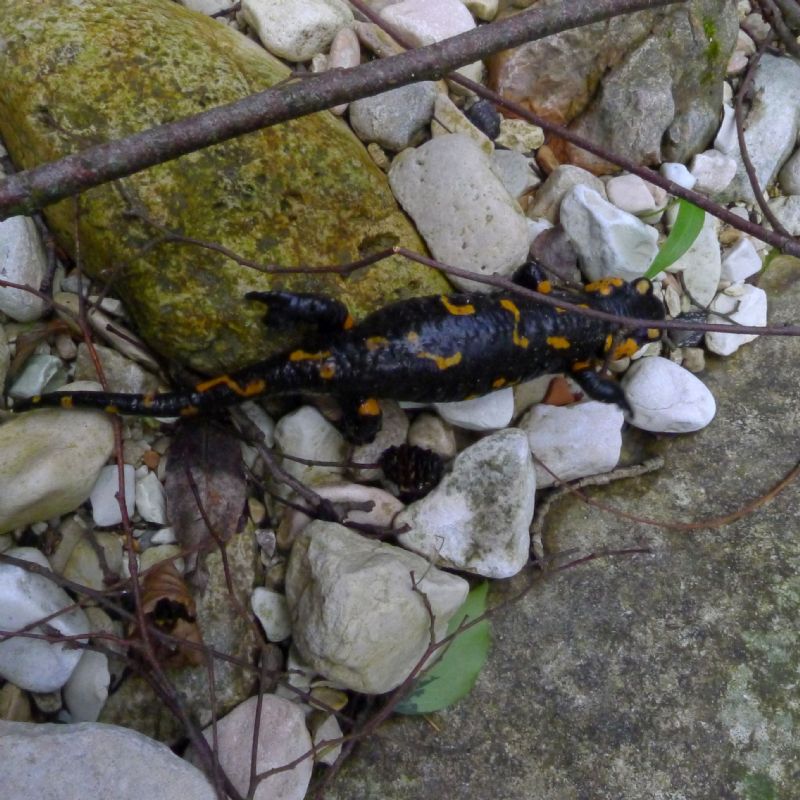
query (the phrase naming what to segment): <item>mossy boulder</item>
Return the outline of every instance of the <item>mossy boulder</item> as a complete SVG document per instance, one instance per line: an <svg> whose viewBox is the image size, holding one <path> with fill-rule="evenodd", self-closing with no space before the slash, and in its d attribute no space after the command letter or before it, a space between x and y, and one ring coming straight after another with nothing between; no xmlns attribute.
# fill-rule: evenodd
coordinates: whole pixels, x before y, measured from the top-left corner
<svg viewBox="0 0 800 800"><path fill-rule="evenodd" d="M83 267L90 276L112 282L144 337L162 356L202 372L216 372L259 360L303 334L295 330L266 331L262 323L263 307L243 299L247 291L274 288L321 292L342 299L356 317L397 298L443 291L447 281L426 267L396 257L343 278L332 274L269 275L240 265L211 250L184 244L150 244L159 231L124 214L130 197L163 226L189 237L222 245L258 263L286 266L344 264L393 244L425 252L416 232L395 203L385 178L347 126L327 111L256 132L162 164L118 182L89 190L81 195L79 232ZM166 0L0 0L0 132L15 164L23 169L244 97L288 77L286 67L236 30ZM74 253L75 200L69 199L45 209L46 217L62 246Z"/></svg>

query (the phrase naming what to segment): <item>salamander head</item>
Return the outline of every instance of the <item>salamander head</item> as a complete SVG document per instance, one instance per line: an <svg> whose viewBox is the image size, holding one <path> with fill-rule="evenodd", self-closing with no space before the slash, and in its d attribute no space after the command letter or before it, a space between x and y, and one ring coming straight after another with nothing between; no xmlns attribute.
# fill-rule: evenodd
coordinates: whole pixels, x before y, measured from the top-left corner
<svg viewBox="0 0 800 800"><path fill-rule="evenodd" d="M654 293L652 283L645 278L639 278L629 282L616 278L607 278L586 285L585 290L590 297L590 306L622 316L656 320L664 320L666 315L663 303ZM640 328L631 332L630 337L640 344L657 340L662 336L658 328Z"/></svg>

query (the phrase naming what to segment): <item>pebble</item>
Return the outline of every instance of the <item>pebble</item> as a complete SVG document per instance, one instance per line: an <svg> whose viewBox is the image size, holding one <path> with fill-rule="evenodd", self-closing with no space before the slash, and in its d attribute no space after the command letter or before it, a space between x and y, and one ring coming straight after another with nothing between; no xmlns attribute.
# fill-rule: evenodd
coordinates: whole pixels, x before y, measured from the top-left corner
<svg viewBox="0 0 800 800"><path fill-rule="evenodd" d="M436 410L446 422L463 429L478 431L487 431L498 430L507 426L513 417L514 405L513 388L507 387L486 395L468 400L433 404Z"/></svg>
<svg viewBox="0 0 800 800"><path fill-rule="evenodd" d="M526 433L530 448L533 453L537 488L550 487L559 481L567 481L586 476L604 473L613 469L619 461L622 442L621 431L624 420L623 412L616 405L595 401L589 401L566 406L538 405L531 409L519 422L519 427ZM539 461L546 465L546 470Z"/></svg>
<svg viewBox="0 0 800 800"><path fill-rule="evenodd" d="M145 468L141 475L137 469L135 482L135 508L142 519L148 522L159 525L165 525L169 522L166 512L166 497L164 488L155 473Z"/></svg>
<svg viewBox="0 0 800 800"><path fill-rule="evenodd" d="M488 136L467 118L460 108L453 102L445 92L438 92L435 99L433 118L431 125L431 131L434 138L456 133L466 135L478 145L490 158L495 152L494 144Z"/></svg>
<svg viewBox="0 0 800 800"><path fill-rule="evenodd" d="M62 387L67 382L67 372L60 358L51 355L41 354L35 354L28 358L24 367L10 386L8 392L9 396L13 398L28 398L49 391L54 391Z"/></svg>
<svg viewBox="0 0 800 800"><path fill-rule="evenodd" d="M800 149L798 149L784 165L779 174L779 184L786 195L800 195Z"/></svg>
<svg viewBox="0 0 800 800"><path fill-rule="evenodd" d="M541 147L545 140L544 131L539 126L522 119L509 119L503 118L500 123L500 132L495 141L497 145L525 154L531 153Z"/></svg>
<svg viewBox="0 0 800 800"><path fill-rule="evenodd" d="M242 0L242 11L245 21L254 30L266 49L275 55L290 61L301 62L309 60L316 54L327 50L339 30L352 25L355 20L349 6L342 0Z"/></svg>
<svg viewBox="0 0 800 800"><path fill-rule="evenodd" d="M2 324L0 324L0 394L4 393L6 378L10 364L10 349L6 333Z"/></svg>
<svg viewBox="0 0 800 800"><path fill-rule="evenodd" d="M315 487L316 494L334 503L349 504L359 504L372 503L371 508L362 510L354 508L348 510L343 521L351 523L390 529L395 517L405 506L392 494L377 487L354 483L332 484ZM306 514L296 509L288 509L282 518L278 531L278 540L281 548L288 549L297 535L311 520Z"/></svg>
<svg viewBox="0 0 800 800"><path fill-rule="evenodd" d="M256 587L251 596L251 607L259 620L269 641L274 642L281 642L288 638L292 632L287 601L283 594L261 587Z"/></svg>
<svg viewBox="0 0 800 800"><path fill-rule="evenodd" d="M181 4L190 9L210 16L219 12L227 10L235 4L235 0L178 0Z"/></svg>
<svg viewBox="0 0 800 800"><path fill-rule="evenodd" d="M409 428L408 435L408 444L414 446L429 450L446 459L452 458L457 452L455 435L451 426L437 415L423 412L414 419Z"/></svg>
<svg viewBox="0 0 800 800"><path fill-rule="evenodd" d="M68 725L44 723L40 724L0 721L0 749L3 753L2 787L4 796L10 798L38 798L42 800L85 800L89 798L113 798L117 800L141 800L146 797L162 800L214 800L217 796L212 786L197 768L175 755L167 746L128 728L90 722Z"/></svg>
<svg viewBox="0 0 800 800"><path fill-rule="evenodd" d="M767 295L762 289L746 284L733 286L718 295L711 304L711 310L729 315L729 319L741 325L764 326L767 322ZM705 338L706 347L712 352L722 356L731 355L743 345L758 337L754 334L731 334L712 332L707 332ZM724 322L728 321L713 314L709 316L709 322Z"/></svg>
<svg viewBox="0 0 800 800"><path fill-rule="evenodd" d="M692 189L695 185L697 180L684 164L671 162L663 162L659 169L660 174L667 179L686 189Z"/></svg>
<svg viewBox="0 0 800 800"><path fill-rule="evenodd" d="M153 373L149 372L130 359L110 348L95 344L94 349L100 361L110 391L115 392L142 394L157 391L159 387L159 380ZM74 376L74 380L97 380L97 371L93 360L86 345L82 343L78 345Z"/></svg>
<svg viewBox="0 0 800 800"><path fill-rule="evenodd" d="M663 357L654 357L637 360L622 379L622 384L633 411L630 423L639 429L661 433L684 433L700 430L710 423L716 412L716 404L713 396L706 386L688 370Z"/></svg>
<svg viewBox="0 0 800 800"><path fill-rule="evenodd" d="M508 429L486 437L461 452L454 460L452 470L430 494L409 506L396 518L396 528L409 525L412 530L397 537L400 544L419 553L437 565L494 578L506 578L517 574L528 562L530 546L529 528L534 508L536 480L526 434L518 429Z"/></svg>
<svg viewBox="0 0 800 800"><path fill-rule="evenodd" d="M737 164L736 159L717 150L711 149L693 156L689 170L696 180L694 190L711 196L720 194L729 186L737 171Z"/></svg>
<svg viewBox="0 0 800 800"><path fill-rule="evenodd" d="M254 731L258 721L258 729L255 762L256 774L291 763L312 750L311 737L306 727L302 706L274 695L267 694L262 696L260 714L257 718L258 697L250 697L217 722L215 733L210 726L202 732L209 744L215 746L220 766L242 797L250 797L249 790ZM253 800L303 800L311 778L313 759L309 756L290 769L279 771L259 782L252 796Z"/></svg>
<svg viewBox="0 0 800 800"><path fill-rule="evenodd" d="M723 104L723 118L713 143L714 150L722 153L726 155L734 156L738 153L739 149L735 115L734 109L731 105Z"/></svg>
<svg viewBox="0 0 800 800"><path fill-rule="evenodd" d="M657 207L655 199L646 182L637 175L629 174L610 178L606 184L607 199L619 209L638 216L656 211Z"/></svg>
<svg viewBox="0 0 800 800"><path fill-rule="evenodd" d="M292 549L286 579L286 590L295 634L294 645L303 659L320 674L346 688L365 693L379 694L393 690L404 680L427 649L430 639L430 618L419 592L426 596L433 612L435 636L439 640L446 632L448 622L467 597L468 585L465 580L432 567L427 560L404 549L363 537L335 523L314 521L298 536ZM412 573L418 585L415 591Z"/></svg>
<svg viewBox="0 0 800 800"><path fill-rule="evenodd" d="M541 180L533 167L534 162L527 156L522 153L510 150L496 150L491 154L492 168L503 184L508 192L513 198L517 199L539 185Z"/></svg>
<svg viewBox="0 0 800 800"><path fill-rule="evenodd" d="M0 279L22 285L26 285L38 290L47 272L47 260L39 234L32 219L24 216L16 216L0 221ZM29 322L37 320L43 315L46 306L43 299L24 290L7 287L0 287L0 311L17 322Z"/></svg>
<svg viewBox="0 0 800 800"><path fill-rule="evenodd" d="M434 256L441 261L481 275L509 274L526 260L528 252L527 222L518 205L508 193L491 168L491 160L472 140L462 134L451 134L433 139L418 148L405 150L395 158L389 173L389 180L395 196L414 221ZM489 288L454 276L447 276L454 284L465 290Z"/></svg>
<svg viewBox="0 0 800 800"><path fill-rule="evenodd" d="M486 21L492 21L497 14L499 6L499 0L462 0L465 6L479 19Z"/></svg>
<svg viewBox="0 0 800 800"><path fill-rule="evenodd" d="M749 238L742 238L725 252L722 258L720 279L735 283L741 282L758 273L762 267L761 257Z"/></svg>
<svg viewBox="0 0 800 800"><path fill-rule="evenodd" d="M113 451L113 427L107 415L100 411L48 409L17 415L0 426L0 533L34 522L51 519L74 510L87 499L101 469ZM98 384L70 384L73 389L101 389Z"/></svg>
<svg viewBox="0 0 800 800"><path fill-rule="evenodd" d="M122 541L116 534L104 532L84 532L80 539L75 543L63 568L60 572L64 577L78 584L100 591L106 589L105 576L98 557L98 550L102 552L104 561L107 568L112 575L120 575L123 571L123 560Z"/></svg>
<svg viewBox="0 0 800 800"><path fill-rule="evenodd" d="M706 307L715 296L721 275L721 256L718 235L719 219L706 213L703 225L697 237L687 251L668 268L668 272L673 273L682 272L683 283L693 303L700 307Z"/></svg>
<svg viewBox="0 0 800 800"><path fill-rule="evenodd" d="M316 752L316 762L332 766L336 761L341 753L342 743L329 745L321 749L320 746L323 742L330 741L335 741L341 739L343 735L341 728L336 718L333 714L327 714L321 723L315 729L313 735L313 740Z"/></svg>
<svg viewBox="0 0 800 800"><path fill-rule="evenodd" d="M347 458L348 446L340 432L314 408L310 406L303 406L280 419L275 428L274 437L275 445L280 452L303 458L332 462L342 462ZM283 459L283 468L294 477L310 486L326 482L340 480L344 467L309 466L287 459ZM285 494L287 490L282 486L280 490Z"/></svg>
<svg viewBox="0 0 800 800"><path fill-rule="evenodd" d="M15 631L43 618L48 617L47 625L65 636L75 636L89 632L89 623L85 614L63 590L45 576L35 574L15 565L0 562L0 631ZM83 650L70 644L20 636L6 638L0 642L0 676L21 688L35 692L53 692L64 686L80 660ZM51 565L39 550L27 548L11 548L6 555L37 564L49 570ZM3 781L7 780L8 752L3 748L4 758ZM37 625L32 632L44 633ZM71 609L61 614L56 613L65 608Z"/></svg>
<svg viewBox="0 0 800 800"><path fill-rule="evenodd" d="M110 683L110 675L107 656L103 653L88 650L84 651L78 664L64 687L64 700L73 722L96 722L108 696L108 690Z"/></svg>
<svg viewBox="0 0 800 800"><path fill-rule="evenodd" d="M266 446L271 448L274 444L275 422L257 402L251 401L247 401L239 406L240 411L256 426L263 435Z"/></svg>
<svg viewBox="0 0 800 800"><path fill-rule="evenodd" d="M583 184L578 184L569 190L561 202L560 217L562 226L577 250L582 266L582 271L590 281L613 276L632 280L644 274L658 252L658 232L654 227L647 225L633 215L617 208L603 198L599 193Z"/></svg>
<svg viewBox="0 0 800 800"><path fill-rule="evenodd" d="M778 220L789 233L791 236L800 236L800 195L791 195L791 196L775 198L769 201L769 205Z"/></svg>
<svg viewBox="0 0 800 800"><path fill-rule="evenodd" d="M185 572L185 562L183 558L178 557L181 552L181 548L175 545L167 544L150 547L143 551L139 560L139 571L143 572L160 563L169 559L179 573Z"/></svg>
<svg viewBox="0 0 800 800"><path fill-rule="evenodd" d="M119 491L119 477L117 465L109 465L102 468L95 484L91 491L89 498L92 508L92 515L95 525L103 527L120 524L122 520L122 513L117 495ZM135 508L135 470L130 464L124 464L124 470L125 504L128 516L132 518Z"/></svg>
<svg viewBox="0 0 800 800"><path fill-rule="evenodd" d="M603 199L607 196L604 183L598 178L586 170L572 165L560 165L553 170L535 194L535 201L528 212L528 216L538 219L544 219L554 224L558 222L561 203L567 192L577 185L585 185L599 193Z"/></svg>
<svg viewBox="0 0 800 800"><path fill-rule="evenodd" d="M682 356L682 366L686 369L693 373L701 373L705 368L705 352L703 348L697 347L687 347L679 349Z"/></svg>
<svg viewBox="0 0 800 800"><path fill-rule="evenodd" d="M351 456L351 461L357 463L377 463L381 455L387 448L403 444L406 440L409 428L409 421L407 415L396 402L389 400L381 400L380 405L382 412L382 425L373 442L354 446ZM382 473L380 468L368 469L355 468L349 470L353 477L364 482L381 480Z"/></svg>
<svg viewBox="0 0 800 800"><path fill-rule="evenodd" d="M365 142L376 142L383 148L393 151L400 151L417 141L424 128L429 124L434 113L434 104L438 92L435 81L424 81L407 85L351 102L349 109L349 120L356 134Z"/></svg>
<svg viewBox="0 0 800 800"><path fill-rule="evenodd" d="M800 123L800 64L788 57L778 57L765 53L755 69L752 86L752 103L745 122L745 142L761 189L766 190L795 147ZM724 195L725 199L754 202L755 198L737 148L736 155L737 173Z"/></svg>
<svg viewBox="0 0 800 800"><path fill-rule="evenodd" d="M352 27L344 27L338 31L331 42L329 54L325 56L319 53L312 58L312 71L320 72L332 69L347 69L360 65L360 46L358 38ZM350 103L343 103L330 108L331 112L342 117ZM318 58L321 63L317 64Z"/></svg>
<svg viewBox="0 0 800 800"><path fill-rule="evenodd" d="M11 683L6 683L0 690L0 720L4 721L25 722L29 722L32 718L30 703L27 693L23 690Z"/></svg>

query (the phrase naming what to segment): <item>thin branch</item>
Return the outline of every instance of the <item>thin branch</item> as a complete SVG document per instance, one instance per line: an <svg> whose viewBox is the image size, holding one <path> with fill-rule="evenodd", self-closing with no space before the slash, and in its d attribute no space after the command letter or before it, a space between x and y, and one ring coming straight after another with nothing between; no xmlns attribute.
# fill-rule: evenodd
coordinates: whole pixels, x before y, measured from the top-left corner
<svg viewBox="0 0 800 800"><path fill-rule="evenodd" d="M220 142L282 122L414 82L440 79L454 70L500 50L543 38L562 31L632 12L683 3L687 0L585 0L543 9L538 5L517 15L475 29L427 47L409 51L389 59L375 61L346 70L332 70L262 92L222 106L112 142L105 143L11 176L0 185L0 220L16 214L29 214L57 201L90 188Z"/></svg>

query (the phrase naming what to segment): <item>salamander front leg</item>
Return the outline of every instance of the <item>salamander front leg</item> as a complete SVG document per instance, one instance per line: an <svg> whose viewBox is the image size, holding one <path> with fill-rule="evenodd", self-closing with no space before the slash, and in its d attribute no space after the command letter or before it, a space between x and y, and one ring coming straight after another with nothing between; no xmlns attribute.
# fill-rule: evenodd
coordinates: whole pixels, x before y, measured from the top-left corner
<svg viewBox="0 0 800 800"><path fill-rule="evenodd" d="M366 444L372 442L381 428L382 422L382 412L378 401L374 398L352 397L339 398L342 414L339 426L345 438L355 444Z"/></svg>
<svg viewBox="0 0 800 800"><path fill-rule="evenodd" d="M335 332L348 329L353 326L354 322L345 305L339 301L324 295L283 291L254 292L245 294L246 299L259 301L268 308L264 320L268 326L273 327L294 322L303 322L317 326L322 331Z"/></svg>
<svg viewBox="0 0 800 800"><path fill-rule="evenodd" d="M573 371L572 376L589 397L602 402L613 403L620 407L625 412L632 413L632 410L619 383L614 379L601 374L590 367L584 369Z"/></svg>

